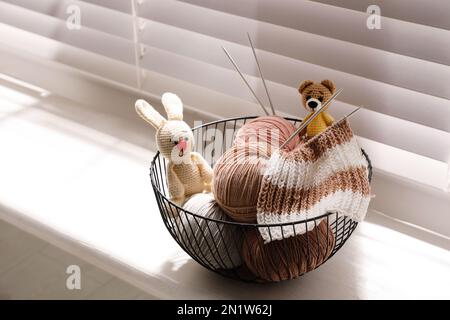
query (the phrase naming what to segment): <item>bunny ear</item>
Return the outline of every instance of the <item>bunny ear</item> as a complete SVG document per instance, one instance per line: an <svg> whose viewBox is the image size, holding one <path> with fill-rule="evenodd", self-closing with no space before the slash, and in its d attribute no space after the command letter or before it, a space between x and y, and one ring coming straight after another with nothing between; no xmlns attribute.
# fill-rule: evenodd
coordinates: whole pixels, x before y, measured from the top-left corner
<svg viewBox="0 0 450 320"><path fill-rule="evenodd" d="M182 120L183 118L183 105L181 99L176 95L172 93L168 92L163 94L162 99L162 103L166 111L168 118L168 120Z"/></svg>
<svg viewBox="0 0 450 320"><path fill-rule="evenodd" d="M159 114L152 106L145 101L141 99L140 99L136 101L135 106L136 111L141 118L142 118L150 124L156 129L160 128L166 121L166 119Z"/></svg>

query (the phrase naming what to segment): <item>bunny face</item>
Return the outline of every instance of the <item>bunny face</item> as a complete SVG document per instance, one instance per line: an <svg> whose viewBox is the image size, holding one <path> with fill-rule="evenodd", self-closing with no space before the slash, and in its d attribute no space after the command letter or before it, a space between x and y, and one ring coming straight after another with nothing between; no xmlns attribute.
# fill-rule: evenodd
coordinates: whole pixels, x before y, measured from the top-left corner
<svg viewBox="0 0 450 320"><path fill-rule="evenodd" d="M190 160L190 154L192 150L194 137L190 127L185 122L177 120L168 121L156 132L156 139L158 147L162 155L168 159L172 160L175 164Z"/></svg>
<svg viewBox="0 0 450 320"><path fill-rule="evenodd" d="M138 100L135 105L137 113L145 120L153 126L156 130L156 140L158 148L163 156L177 164L190 160L190 154L192 150L194 139L193 134L189 126L183 120L183 108L181 100L175 94L169 93L165 93L162 97L162 103L166 111L168 120L161 116L153 107L143 100Z"/></svg>

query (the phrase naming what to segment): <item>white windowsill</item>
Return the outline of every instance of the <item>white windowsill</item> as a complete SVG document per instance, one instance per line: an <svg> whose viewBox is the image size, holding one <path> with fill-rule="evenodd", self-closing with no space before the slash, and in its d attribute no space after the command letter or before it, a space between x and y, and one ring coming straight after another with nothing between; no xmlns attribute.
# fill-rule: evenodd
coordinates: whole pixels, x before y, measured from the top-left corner
<svg viewBox="0 0 450 320"><path fill-rule="evenodd" d="M148 177L148 166L154 153L153 130L133 114L132 105L126 105L119 108L112 106L85 106L56 97L39 98L26 90L21 91L16 87L1 82L3 105L7 107L0 110L0 146L2 153L0 172L0 218L42 238L135 285L159 298L213 299L217 298L294 299L323 298L449 298L450 276L450 240L395 221L371 210L366 221L359 226L352 237L334 257L319 269L296 280L273 285L261 285L230 281L204 269L185 254L170 236L161 220ZM192 121L194 115L188 112L187 121Z"/></svg>

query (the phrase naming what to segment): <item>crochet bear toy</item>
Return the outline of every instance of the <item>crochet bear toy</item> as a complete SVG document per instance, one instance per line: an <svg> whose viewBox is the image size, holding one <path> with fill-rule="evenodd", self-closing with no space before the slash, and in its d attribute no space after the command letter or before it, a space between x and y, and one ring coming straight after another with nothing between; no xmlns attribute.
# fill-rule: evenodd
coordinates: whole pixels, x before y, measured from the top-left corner
<svg viewBox="0 0 450 320"><path fill-rule="evenodd" d="M153 107L143 100L137 100L135 104L136 111L140 116L157 130L155 135L158 148L161 154L168 160L166 169L169 194L172 201L180 206L184 203L187 198L193 194L211 191L212 169L200 154L192 151L194 140L193 133L188 124L183 121L183 106L179 97L172 93L164 93L162 97L162 103L167 114L167 120L156 111Z"/></svg>
<svg viewBox="0 0 450 320"><path fill-rule="evenodd" d="M324 80L320 83L309 80L303 81L298 89L302 97L303 106L311 113L303 120L306 121L314 113L316 109L321 107L321 105L330 99L336 89L334 83L330 80ZM307 137L309 138L319 134L324 131L333 124L334 120L330 114L325 109L307 126L306 133Z"/></svg>

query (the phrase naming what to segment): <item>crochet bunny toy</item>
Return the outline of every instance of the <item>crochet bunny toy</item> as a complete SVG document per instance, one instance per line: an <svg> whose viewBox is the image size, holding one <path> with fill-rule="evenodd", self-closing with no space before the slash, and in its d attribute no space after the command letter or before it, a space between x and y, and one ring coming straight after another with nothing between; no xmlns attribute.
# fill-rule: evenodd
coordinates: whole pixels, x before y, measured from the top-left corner
<svg viewBox="0 0 450 320"><path fill-rule="evenodd" d="M181 206L188 197L194 194L211 191L212 169L199 153L192 151L194 140L193 133L188 125L183 120L183 106L179 97L172 93L164 93L162 97L162 103L167 114L167 120L156 111L153 107L143 100L137 100L135 104L136 111L140 116L157 130L155 135L158 148L160 152L168 161L166 170L167 174L168 187L171 200L178 205Z"/></svg>
<svg viewBox="0 0 450 320"><path fill-rule="evenodd" d="M330 80L323 80L320 84L310 80L306 80L301 83L299 90L302 97L302 102L304 106L311 113L303 120L306 121L314 112L314 111L331 98L336 89L334 83ZM307 127L306 132L308 139L324 131L333 124L334 120L328 112L324 109Z"/></svg>

